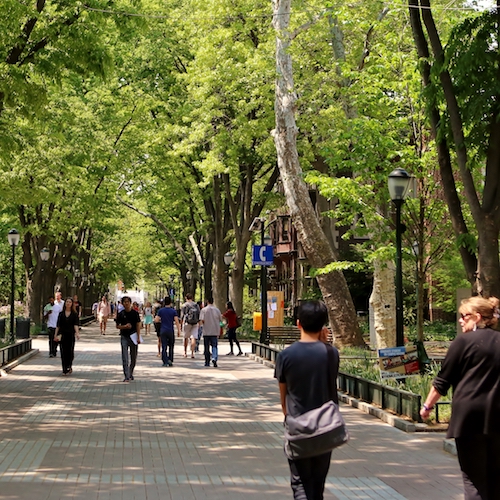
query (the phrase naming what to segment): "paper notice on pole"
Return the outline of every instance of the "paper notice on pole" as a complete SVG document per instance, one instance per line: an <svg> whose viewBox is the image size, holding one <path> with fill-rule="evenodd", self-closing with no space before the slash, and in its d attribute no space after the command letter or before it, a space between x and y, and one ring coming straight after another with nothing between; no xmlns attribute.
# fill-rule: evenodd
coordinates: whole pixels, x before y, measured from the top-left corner
<svg viewBox="0 0 500 500"><path fill-rule="evenodd" d="M130 339L134 342L133 343L137 345L138 343L138 336L135 332L130 335ZM143 339L141 335L140 338L140 343L143 343Z"/></svg>
<svg viewBox="0 0 500 500"><path fill-rule="evenodd" d="M270 310L268 313L268 317L271 319L273 319L275 314L274 311L275 310Z"/></svg>

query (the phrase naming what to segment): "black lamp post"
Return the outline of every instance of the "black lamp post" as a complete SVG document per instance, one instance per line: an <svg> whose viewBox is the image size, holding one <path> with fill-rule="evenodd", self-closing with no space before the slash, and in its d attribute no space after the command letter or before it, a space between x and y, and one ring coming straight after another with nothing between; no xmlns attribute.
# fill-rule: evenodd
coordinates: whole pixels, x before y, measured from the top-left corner
<svg viewBox="0 0 500 500"><path fill-rule="evenodd" d="M10 317L10 332L11 342L15 342L14 331L14 317L15 313L14 308L14 300L15 278L15 249L19 242L20 236L17 230L11 229L8 234L8 241L12 248L11 265L12 263L11 274L11 295L10 300L11 304Z"/></svg>
<svg viewBox="0 0 500 500"><path fill-rule="evenodd" d="M396 277L395 285L396 287L396 346L404 346L403 315L403 293L402 270L402 233L405 231L401 222L401 208L407 193L411 181L411 177L404 169L398 168L390 173L388 180L389 193L396 208Z"/></svg>
<svg viewBox="0 0 500 500"><path fill-rule="evenodd" d="M227 283L226 292L227 290L226 296L227 294L226 300L228 301L230 300L229 293L229 276L230 272L229 271L229 267L231 264L234 258L234 254L230 252L226 252L224 255L224 262L227 267L228 267L227 276Z"/></svg>

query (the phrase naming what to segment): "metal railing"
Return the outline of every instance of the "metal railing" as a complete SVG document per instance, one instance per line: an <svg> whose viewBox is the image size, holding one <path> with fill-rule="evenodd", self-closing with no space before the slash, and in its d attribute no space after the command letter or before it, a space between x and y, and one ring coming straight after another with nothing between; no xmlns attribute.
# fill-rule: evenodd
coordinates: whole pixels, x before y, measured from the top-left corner
<svg viewBox="0 0 500 500"><path fill-rule="evenodd" d="M366 402L375 404L383 409L389 410L401 415L407 416L414 421L421 422L420 411L422 399L420 395L392 387L376 382L371 381L355 375L351 375L343 372L339 372L337 383L338 389L356 398ZM275 362L280 350L256 342L252 342L252 353L267 360Z"/></svg>
<svg viewBox="0 0 500 500"><path fill-rule="evenodd" d="M18 343L0 349L0 366L3 366L32 350L32 339L26 339L16 342Z"/></svg>

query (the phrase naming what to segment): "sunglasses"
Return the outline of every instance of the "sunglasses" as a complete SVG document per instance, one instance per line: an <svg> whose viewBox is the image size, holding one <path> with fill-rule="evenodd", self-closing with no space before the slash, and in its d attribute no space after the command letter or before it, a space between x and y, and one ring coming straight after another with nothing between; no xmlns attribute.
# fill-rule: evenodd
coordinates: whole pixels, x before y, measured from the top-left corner
<svg viewBox="0 0 500 500"><path fill-rule="evenodd" d="M470 317L472 314L470 313L466 313L468 314L461 314L461 319L466 320L466 318Z"/></svg>

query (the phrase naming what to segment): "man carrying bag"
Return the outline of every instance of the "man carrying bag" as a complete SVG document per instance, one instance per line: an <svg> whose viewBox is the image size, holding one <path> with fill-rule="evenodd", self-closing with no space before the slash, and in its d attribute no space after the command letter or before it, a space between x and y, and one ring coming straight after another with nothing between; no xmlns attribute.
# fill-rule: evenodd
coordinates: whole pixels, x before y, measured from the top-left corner
<svg viewBox="0 0 500 500"><path fill-rule="evenodd" d="M297 324L301 332L300 340L281 352L276 362L275 377L278 379L282 409L285 416L285 453L288 458L291 474L291 485L295 500L322 500L326 477L329 469L332 449L348 441L348 434L338 408L336 381L339 365L339 355L337 349L325 343L327 331L324 326L328 319L327 309L324 303L317 301L305 301L298 307Z"/></svg>

